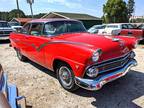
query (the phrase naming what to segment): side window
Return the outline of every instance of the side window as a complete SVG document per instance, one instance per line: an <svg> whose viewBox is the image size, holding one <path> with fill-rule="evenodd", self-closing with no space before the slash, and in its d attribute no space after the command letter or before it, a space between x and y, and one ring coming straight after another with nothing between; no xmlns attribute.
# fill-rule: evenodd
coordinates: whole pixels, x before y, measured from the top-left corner
<svg viewBox="0 0 144 108"><path fill-rule="evenodd" d="M51 22L53 23L49 23L45 24L44 29L44 33L42 33L46 36L53 36L58 35L64 33L66 33L66 29L67 31L66 26L64 22Z"/></svg>
<svg viewBox="0 0 144 108"><path fill-rule="evenodd" d="M127 25L126 24L122 24L122 29L128 29Z"/></svg>
<svg viewBox="0 0 144 108"><path fill-rule="evenodd" d="M29 23L27 24L24 26L22 26L24 27L20 29L22 30L17 31L23 34L28 34L29 33L30 25Z"/></svg>
<svg viewBox="0 0 144 108"><path fill-rule="evenodd" d="M39 36L43 35L42 34L43 24L41 23L33 23L31 26L31 28L29 32L30 35Z"/></svg>
<svg viewBox="0 0 144 108"><path fill-rule="evenodd" d="M129 29L131 29L136 28L131 24L127 24L128 28Z"/></svg>

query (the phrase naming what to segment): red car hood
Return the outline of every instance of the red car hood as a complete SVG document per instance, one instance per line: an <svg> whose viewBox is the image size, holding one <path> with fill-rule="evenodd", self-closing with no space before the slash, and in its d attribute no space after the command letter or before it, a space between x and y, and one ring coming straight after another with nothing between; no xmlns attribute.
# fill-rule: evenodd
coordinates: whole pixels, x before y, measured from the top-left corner
<svg viewBox="0 0 144 108"><path fill-rule="evenodd" d="M99 48L101 49L103 53L102 52L102 56L100 60L100 61L103 60L105 60L117 57L124 55L124 54L129 52L128 48L126 51L126 49L127 47L124 41L118 42L120 41L115 42L117 41L114 42L110 36L102 36L94 34L84 33L74 33L70 34L63 34L63 35L58 37L58 38L63 40L66 41L72 42L83 43L83 45L86 44L85 46L87 46L87 48L91 48L91 49L95 50Z"/></svg>

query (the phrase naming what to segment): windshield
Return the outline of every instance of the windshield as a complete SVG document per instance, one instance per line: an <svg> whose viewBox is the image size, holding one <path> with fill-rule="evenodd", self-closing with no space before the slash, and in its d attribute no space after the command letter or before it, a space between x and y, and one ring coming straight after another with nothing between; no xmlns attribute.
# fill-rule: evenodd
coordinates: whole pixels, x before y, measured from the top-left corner
<svg viewBox="0 0 144 108"><path fill-rule="evenodd" d="M9 22L9 25L12 26L20 26L20 24L15 22Z"/></svg>
<svg viewBox="0 0 144 108"><path fill-rule="evenodd" d="M44 31L44 35L52 36L66 33L75 33L82 32L86 32L86 30L82 23L77 21L56 21L54 22L50 22L45 24Z"/></svg>
<svg viewBox="0 0 144 108"><path fill-rule="evenodd" d="M105 27L105 25L96 25L92 27L88 30L88 32L93 33L97 31L99 29L104 29Z"/></svg>
<svg viewBox="0 0 144 108"><path fill-rule="evenodd" d="M0 27L10 27L8 23L6 22L0 22Z"/></svg>

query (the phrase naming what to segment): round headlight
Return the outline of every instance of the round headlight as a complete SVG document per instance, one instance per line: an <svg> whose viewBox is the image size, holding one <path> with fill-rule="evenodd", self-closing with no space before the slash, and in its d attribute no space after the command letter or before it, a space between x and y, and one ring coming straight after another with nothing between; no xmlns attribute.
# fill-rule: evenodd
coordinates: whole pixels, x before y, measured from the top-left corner
<svg viewBox="0 0 144 108"><path fill-rule="evenodd" d="M93 62L97 62L98 61L101 54L102 53L101 49L97 49L99 50L94 51L92 56L92 60Z"/></svg>
<svg viewBox="0 0 144 108"><path fill-rule="evenodd" d="M86 73L88 75L86 76L92 77L92 78L97 76L98 75L99 69L95 67L92 67L88 69Z"/></svg>

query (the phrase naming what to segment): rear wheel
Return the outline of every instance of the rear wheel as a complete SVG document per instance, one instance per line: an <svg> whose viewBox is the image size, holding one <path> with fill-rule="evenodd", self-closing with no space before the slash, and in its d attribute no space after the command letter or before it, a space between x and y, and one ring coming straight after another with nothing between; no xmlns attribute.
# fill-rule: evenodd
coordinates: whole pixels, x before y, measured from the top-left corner
<svg viewBox="0 0 144 108"><path fill-rule="evenodd" d="M21 51L18 49L16 49L17 56L20 61L26 61L28 59L23 55L22 55Z"/></svg>
<svg viewBox="0 0 144 108"><path fill-rule="evenodd" d="M78 89L78 87L75 83L74 75L72 69L70 68L71 67L66 64L63 64L63 63L59 65L56 70L57 74L57 77L60 83L63 88L69 91L74 91Z"/></svg>

